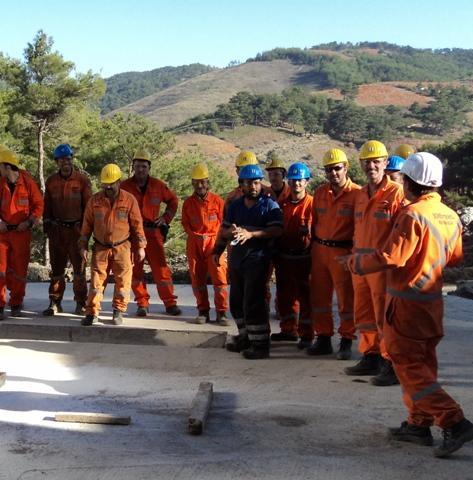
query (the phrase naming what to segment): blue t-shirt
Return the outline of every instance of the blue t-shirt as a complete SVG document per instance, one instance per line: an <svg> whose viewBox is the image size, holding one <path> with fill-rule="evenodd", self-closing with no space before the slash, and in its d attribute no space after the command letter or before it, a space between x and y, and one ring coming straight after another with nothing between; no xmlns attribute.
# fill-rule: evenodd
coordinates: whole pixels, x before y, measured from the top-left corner
<svg viewBox="0 0 473 480"><path fill-rule="evenodd" d="M267 227L276 226L283 227L283 217L282 212L278 204L269 197L260 195L257 202L253 206L249 208L244 203L244 196L234 201L229 205L222 226L229 227L233 224L248 230L259 230ZM238 244L232 247L231 258L231 262L237 261L238 262L249 255L265 256L271 254L271 248L273 243L273 239L262 239L252 238L242 245Z"/></svg>

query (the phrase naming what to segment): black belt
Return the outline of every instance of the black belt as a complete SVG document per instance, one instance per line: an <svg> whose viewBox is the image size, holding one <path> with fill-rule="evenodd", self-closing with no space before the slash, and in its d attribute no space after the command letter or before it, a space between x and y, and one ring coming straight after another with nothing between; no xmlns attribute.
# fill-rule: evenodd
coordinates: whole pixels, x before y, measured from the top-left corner
<svg viewBox="0 0 473 480"><path fill-rule="evenodd" d="M16 230L19 224L7 224L6 227L8 231L12 231Z"/></svg>
<svg viewBox="0 0 473 480"><path fill-rule="evenodd" d="M353 246L353 241L351 240L339 241L333 240L321 239L313 235L312 240L322 245L330 247L341 248L352 248Z"/></svg>
<svg viewBox="0 0 473 480"><path fill-rule="evenodd" d="M54 222L58 224L60 226L68 228L72 228L81 223L81 221L80 220L70 221L64 221L57 219L55 219Z"/></svg>
<svg viewBox="0 0 473 480"><path fill-rule="evenodd" d="M163 237L163 240L166 241L167 237L170 227L168 224L164 223L158 226L155 222L147 221L143 221L143 227L147 229L159 229Z"/></svg>
<svg viewBox="0 0 473 480"><path fill-rule="evenodd" d="M128 241L129 240L129 236L125 239L118 242L110 243L103 243L98 240L94 237L93 236L94 241L100 245L108 248L112 248L120 245Z"/></svg>

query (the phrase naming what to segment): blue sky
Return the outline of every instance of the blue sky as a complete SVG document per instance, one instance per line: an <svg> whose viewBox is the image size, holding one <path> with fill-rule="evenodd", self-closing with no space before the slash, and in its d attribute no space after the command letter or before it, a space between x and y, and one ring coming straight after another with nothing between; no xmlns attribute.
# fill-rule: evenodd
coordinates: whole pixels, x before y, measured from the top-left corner
<svg viewBox="0 0 473 480"><path fill-rule="evenodd" d="M31 1L18 0L2 7L2 25L0 29L0 52L20 59L25 46L40 28L54 39L56 49L68 60L73 61L80 72L91 70L105 77L125 71L141 71L169 65L175 66L197 62L224 68L232 60L244 61L260 52L277 47L306 47L332 41L382 41L422 48L435 48L450 47L473 48L473 2L466 0L437 1L417 0L376 1L370 0L345 1L339 0L252 0L154 0L85 0L70 2L53 0Z"/></svg>

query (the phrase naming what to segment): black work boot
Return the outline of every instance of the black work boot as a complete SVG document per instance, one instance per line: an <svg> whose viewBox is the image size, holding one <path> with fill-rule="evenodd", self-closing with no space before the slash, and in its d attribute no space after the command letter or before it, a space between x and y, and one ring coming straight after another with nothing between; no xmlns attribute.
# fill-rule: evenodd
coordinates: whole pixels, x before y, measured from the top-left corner
<svg viewBox="0 0 473 480"><path fill-rule="evenodd" d="M53 316L57 313L62 313L63 311L61 303L61 301L57 301L51 300L50 303L49 307L42 312L44 316Z"/></svg>
<svg viewBox="0 0 473 480"><path fill-rule="evenodd" d="M4 307L0 307L0 321L4 320L5 317L4 312Z"/></svg>
<svg viewBox="0 0 473 480"><path fill-rule="evenodd" d="M358 363L353 366L344 368L344 373L348 375L360 376L375 375L379 372L381 356L378 354L364 354Z"/></svg>
<svg viewBox="0 0 473 480"><path fill-rule="evenodd" d="M149 311L148 307L140 306L139 305L136 312L136 316L139 317L146 317L149 312Z"/></svg>
<svg viewBox="0 0 473 480"><path fill-rule="evenodd" d="M352 340L347 338L342 337L340 343L336 358L339 360L347 360L351 359L352 354L351 350L352 344Z"/></svg>
<svg viewBox="0 0 473 480"><path fill-rule="evenodd" d="M388 437L393 440L405 442L413 443L424 446L433 446L433 438L431 432L430 427L422 427L411 424L404 420L399 428L389 428L388 433Z"/></svg>
<svg viewBox="0 0 473 480"><path fill-rule="evenodd" d="M81 321L81 325L84 326L91 326L93 323L98 321L98 317L94 315L86 315Z"/></svg>
<svg viewBox="0 0 473 480"><path fill-rule="evenodd" d="M465 418L460 421L451 427L444 429L442 433L443 437L443 441L441 445L433 451L436 457L442 458L447 457L462 447L464 443L468 442L473 440L473 424Z"/></svg>
<svg viewBox="0 0 473 480"><path fill-rule="evenodd" d="M246 349L242 351L242 354L244 358L249 359L264 359L269 358L270 354L269 353L269 347L256 347L256 346L252 344Z"/></svg>
<svg viewBox="0 0 473 480"><path fill-rule="evenodd" d="M226 345L226 349L231 352L236 352L238 353L250 347L250 343L248 338L247 336L235 335L237 336L232 336L229 341L227 341Z"/></svg>
<svg viewBox="0 0 473 480"><path fill-rule="evenodd" d="M11 316L14 317L20 317L22 314L22 304L18 305L11 305Z"/></svg>
<svg viewBox="0 0 473 480"><path fill-rule="evenodd" d="M311 338L306 338L302 337L301 339L300 337L298 344L297 343L297 347L299 350L303 350L310 347L312 345L313 339Z"/></svg>
<svg viewBox="0 0 473 480"><path fill-rule="evenodd" d="M387 386L396 385L400 383L395 372L392 365L391 361L385 359L381 359L381 364L379 372L377 375L370 379L370 384L377 386Z"/></svg>
<svg viewBox="0 0 473 480"><path fill-rule="evenodd" d="M319 335L316 340L307 350L307 354L310 355L315 356L332 354L333 350L331 342L331 337Z"/></svg>
<svg viewBox="0 0 473 480"><path fill-rule="evenodd" d="M77 315L83 315L85 312L85 302L81 301L80 302L76 302L76 307L74 313Z"/></svg>
<svg viewBox="0 0 473 480"><path fill-rule="evenodd" d="M199 324L203 324L211 322L210 321L210 315L208 310L200 310L197 317L189 321L189 323Z"/></svg>
<svg viewBox="0 0 473 480"><path fill-rule="evenodd" d="M114 309L113 311L112 322L115 325L119 325L123 324L123 312L119 311L121 310Z"/></svg>
<svg viewBox="0 0 473 480"><path fill-rule="evenodd" d="M229 326L231 325L231 321L228 318L225 311L218 311L216 317L216 323L221 326Z"/></svg>
<svg viewBox="0 0 473 480"><path fill-rule="evenodd" d="M293 334L287 333L281 331L281 332L271 334L271 337L270 337L272 341L280 342L284 341L297 342L298 338L298 336Z"/></svg>
<svg viewBox="0 0 473 480"><path fill-rule="evenodd" d="M174 316L178 316L182 314L181 310L177 305L173 305L173 306L166 307L166 313L169 315Z"/></svg>

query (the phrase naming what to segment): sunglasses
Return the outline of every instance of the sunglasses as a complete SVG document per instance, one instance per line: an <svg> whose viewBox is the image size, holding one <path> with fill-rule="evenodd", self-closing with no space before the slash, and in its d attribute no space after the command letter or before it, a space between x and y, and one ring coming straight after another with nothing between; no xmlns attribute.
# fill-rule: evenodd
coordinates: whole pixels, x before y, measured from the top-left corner
<svg viewBox="0 0 473 480"><path fill-rule="evenodd" d="M328 166L324 167L324 169L326 173L330 173L332 171L336 171L336 172L340 171L345 167L341 165L337 165L339 166Z"/></svg>

